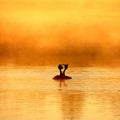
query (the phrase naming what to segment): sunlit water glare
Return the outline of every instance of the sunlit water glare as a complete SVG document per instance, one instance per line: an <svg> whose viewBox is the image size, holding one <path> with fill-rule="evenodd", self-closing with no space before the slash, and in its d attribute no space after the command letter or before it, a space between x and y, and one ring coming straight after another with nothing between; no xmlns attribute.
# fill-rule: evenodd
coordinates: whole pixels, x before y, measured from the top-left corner
<svg viewBox="0 0 120 120"><path fill-rule="evenodd" d="M60 87L60 83L52 79L59 72L56 67L44 66L32 67L28 66L24 67L20 67L16 66L17 67L0 67L0 120L97 120L120 120L120 68L113 68L91 67L79 67L69 68L66 74L73 78L70 80L66 80L64 84Z"/></svg>

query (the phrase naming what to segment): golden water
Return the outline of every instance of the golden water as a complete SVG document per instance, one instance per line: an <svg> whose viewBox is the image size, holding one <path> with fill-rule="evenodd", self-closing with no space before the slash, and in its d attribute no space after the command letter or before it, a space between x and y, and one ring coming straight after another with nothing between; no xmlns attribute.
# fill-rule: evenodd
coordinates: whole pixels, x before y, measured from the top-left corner
<svg viewBox="0 0 120 120"><path fill-rule="evenodd" d="M79 67L69 68L66 75L72 76L72 80L66 80L64 84L60 87L60 83L56 81L52 80L52 77L58 73L57 67L51 67L47 66L41 67L28 67L30 66L23 67L19 67L13 66L15 67L0 67L0 120L120 120L120 68L111 68L89 67Z"/></svg>

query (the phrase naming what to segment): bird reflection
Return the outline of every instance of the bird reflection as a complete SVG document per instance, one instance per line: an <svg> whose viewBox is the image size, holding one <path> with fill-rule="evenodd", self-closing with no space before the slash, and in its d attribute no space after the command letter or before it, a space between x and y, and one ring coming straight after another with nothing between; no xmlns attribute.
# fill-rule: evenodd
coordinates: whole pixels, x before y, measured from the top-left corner
<svg viewBox="0 0 120 120"><path fill-rule="evenodd" d="M64 79L60 79L62 80L59 80L59 87L62 87L62 85L66 87L67 87L67 84L66 84Z"/></svg>

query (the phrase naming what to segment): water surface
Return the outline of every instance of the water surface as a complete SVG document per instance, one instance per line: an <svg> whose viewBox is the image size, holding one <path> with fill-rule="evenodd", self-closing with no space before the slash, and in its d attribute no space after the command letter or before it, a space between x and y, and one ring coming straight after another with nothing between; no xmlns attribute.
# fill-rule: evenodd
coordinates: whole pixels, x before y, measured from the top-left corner
<svg viewBox="0 0 120 120"><path fill-rule="evenodd" d="M120 68L113 68L91 67L79 67L69 68L66 75L72 76L72 80L66 80L64 84L60 87L60 83L56 81L52 80L52 77L59 73L56 67L43 66L35 67L25 66L27 67L21 67L15 66L13 67L0 67L0 120L97 120L120 120Z"/></svg>

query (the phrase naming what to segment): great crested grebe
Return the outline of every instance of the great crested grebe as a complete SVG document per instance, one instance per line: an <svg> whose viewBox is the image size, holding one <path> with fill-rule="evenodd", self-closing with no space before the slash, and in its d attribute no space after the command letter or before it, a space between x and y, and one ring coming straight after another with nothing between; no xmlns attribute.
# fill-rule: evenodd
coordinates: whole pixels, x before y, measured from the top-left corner
<svg viewBox="0 0 120 120"><path fill-rule="evenodd" d="M52 78L56 80L60 80L63 79L61 80L73 79L69 76L67 76L66 77L65 72L68 68L68 64L60 64L59 63L58 68L60 72L60 75L57 75ZM61 65L64 65L64 69L62 73L63 66Z"/></svg>

